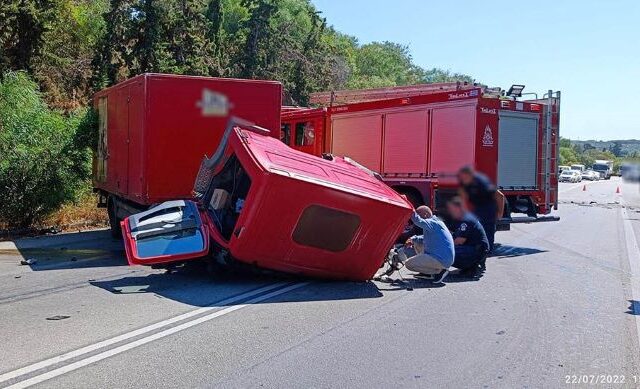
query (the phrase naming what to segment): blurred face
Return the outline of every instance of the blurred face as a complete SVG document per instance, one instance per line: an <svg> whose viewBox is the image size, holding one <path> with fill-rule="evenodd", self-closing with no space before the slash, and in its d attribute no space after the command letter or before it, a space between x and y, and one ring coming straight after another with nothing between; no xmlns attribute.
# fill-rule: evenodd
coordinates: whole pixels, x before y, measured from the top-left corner
<svg viewBox="0 0 640 389"><path fill-rule="evenodd" d="M448 202L450 203L447 203L447 210L449 214L453 219L458 220L462 219L464 215L464 211L463 207L459 205L452 202Z"/></svg>
<svg viewBox="0 0 640 389"><path fill-rule="evenodd" d="M431 217L432 216L432 212L431 211L428 207L424 206L421 206L416 209L416 213L421 217L426 219Z"/></svg>
<svg viewBox="0 0 640 389"><path fill-rule="evenodd" d="M467 172L461 172L459 173L458 174L458 178L459 182L463 185L470 185L473 180L473 175Z"/></svg>

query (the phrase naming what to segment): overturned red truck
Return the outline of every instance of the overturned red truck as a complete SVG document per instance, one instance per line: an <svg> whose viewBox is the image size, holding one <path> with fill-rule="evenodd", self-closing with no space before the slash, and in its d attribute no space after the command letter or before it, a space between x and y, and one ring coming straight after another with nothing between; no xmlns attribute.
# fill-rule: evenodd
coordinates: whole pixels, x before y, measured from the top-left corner
<svg viewBox="0 0 640 389"><path fill-rule="evenodd" d="M340 158L319 158L291 149L276 139L265 135L268 131L252 125L236 123L232 118L215 155L203 160L194 187L195 201L176 200L163 203L148 210L128 217L121 222L129 264L153 265L191 260L208 256L223 264L240 263L258 268L332 279L369 280L383 262L396 237L403 229L413 209L407 201L369 172L353 162Z"/></svg>
<svg viewBox="0 0 640 389"><path fill-rule="evenodd" d="M312 102L321 108L284 107L282 115L281 139L293 148L317 155L328 153L350 157L372 170L381 174L385 182L416 204L427 204L437 209L457 191L456 171L464 165L471 165L494 181L505 195L508 202L503 219L499 221L499 229L508 229L510 223L558 220L549 214L558 204L557 158L558 154L560 93L550 91L541 99L519 101L513 91L505 94L500 89L465 83L443 83L390 88L320 93L312 96Z"/></svg>

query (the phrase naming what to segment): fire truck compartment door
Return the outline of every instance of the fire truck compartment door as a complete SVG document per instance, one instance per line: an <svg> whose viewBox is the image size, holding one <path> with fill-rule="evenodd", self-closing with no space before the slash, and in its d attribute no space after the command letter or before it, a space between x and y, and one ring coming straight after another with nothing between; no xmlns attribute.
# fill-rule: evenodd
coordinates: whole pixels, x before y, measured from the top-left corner
<svg viewBox="0 0 640 389"><path fill-rule="evenodd" d="M500 111L499 118L498 157L498 167L497 184L501 189L510 190L536 189L537 185L538 143L538 125L539 115L523 112Z"/></svg>
<svg viewBox="0 0 640 389"><path fill-rule="evenodd" d="M122 222L127 257L130 264L151 264L190 259L204 256L208 251L208 236L205 231L197 205L191 201L178 200L165 202L146 211L132 215Z"/></svg>

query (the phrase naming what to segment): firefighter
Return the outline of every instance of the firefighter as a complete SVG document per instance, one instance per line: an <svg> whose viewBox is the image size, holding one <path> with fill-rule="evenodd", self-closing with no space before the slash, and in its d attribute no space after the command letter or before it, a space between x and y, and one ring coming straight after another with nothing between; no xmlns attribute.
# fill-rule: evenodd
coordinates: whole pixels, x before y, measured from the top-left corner
<svg viewBox="0 0 640 389"><path fill-rule="evenodd" d="M469 276L478 276L484 267L484 262L489 252L489 242L483 227L475 215L468 211L460 197L454 197L447 202L448 226L452 233L455 246L455 256L453 266L461 270L461 274Z"/></svg>
<svg viewBox="0 0 640 389"><path fill-rule="evenodd" d="M408 270L418 272L430 279L435 283L442 283L448 272L449 267L453 264L454 258L454 245L452 236L445 224L433 214L430 208L426 206L420 206L414 212L411 218L412 222L423 230L423 235L414 236L408 240L405 248L400 248L394 258L394 269L398 268L399 263L403 263ZM407 254L413 251L416 254L408 258Z"/></svg>
<svg viewBox="0 0 640 389"><path fill-rule="evenodd" d="M494 249L494 239L496 228L496 221L503 215L505 203L505 197L495 186L486 175L475 171L471 166L465 166L459 170L457 175L460 186L459 194L465 202L471 205L473 212L479 220L484 229L490 245L490 250Z"/></svg>

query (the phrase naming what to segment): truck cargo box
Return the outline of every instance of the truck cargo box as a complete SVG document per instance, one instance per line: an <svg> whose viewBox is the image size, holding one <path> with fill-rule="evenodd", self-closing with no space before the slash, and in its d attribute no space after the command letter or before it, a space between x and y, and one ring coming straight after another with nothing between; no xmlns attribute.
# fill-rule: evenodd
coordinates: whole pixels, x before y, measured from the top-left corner
<svg viewBox="0 0 640 389"><path fill-rule="evenodd" d="M216 149L230 115L240 116L270 130L271 136L279 137L280 126L281 84L277 82L154 74L143 74L97 93L94 97L94 104L99 114L99 143L94 164L94 187L104 194L143 207L166 200L189 197L193 182L203 155Z"/></svg>

